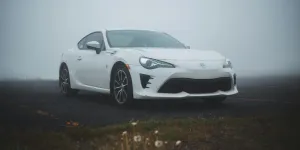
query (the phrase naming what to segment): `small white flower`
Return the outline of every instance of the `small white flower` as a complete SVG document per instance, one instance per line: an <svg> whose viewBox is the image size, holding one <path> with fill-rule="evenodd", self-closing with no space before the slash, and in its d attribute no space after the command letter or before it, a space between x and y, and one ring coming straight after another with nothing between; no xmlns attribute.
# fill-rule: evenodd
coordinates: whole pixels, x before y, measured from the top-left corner
<svg viewBox="0 0 300 150"><path fill-rule="evenodd" d="M176 144L175 145L177 146L181 144L181 141L180 140L176 141Z"/></svg>
<svg viewBox="0 0 300 150"><path fill-rule="evenodd" d="M157 130L153 133L158 134L158 130Z"/></svg>
<svg viewBox="0 0 300 150"><path fill-rule="evenodd" d="M131 122L132 126L136 126L137 124L137 122L132 122L132 124Z"/></svg>
<svg viewBox="0 0 300 150"><path fill-rule="evenodd" d="M124 135L128 134L127 133L127 131L125 131L121 134Z"/></svg>
<svg viewBox="0 0 300 150"><path fill-rule="evenodd" d="M144 139L147 141L149 141L149 138Z"/></svg>
<svg viewBox="0 0 300 150"><path fill-rule="evenodd" d="M163 146L163 141L156 140L155 142L155 146L158 148Z"/></svg>
<svg viewBox="0 0 300 150"><path fill-rule="evenodd" d="M140 142L141 140L141 136L139 135L137 135L133 137L134 141L136 142Z"/></svg>
<svg viewBox="0 0 300 150"><path fill-rule="evenodd" d="M166 144L168 144L168 141L163 142Z"/></svg>

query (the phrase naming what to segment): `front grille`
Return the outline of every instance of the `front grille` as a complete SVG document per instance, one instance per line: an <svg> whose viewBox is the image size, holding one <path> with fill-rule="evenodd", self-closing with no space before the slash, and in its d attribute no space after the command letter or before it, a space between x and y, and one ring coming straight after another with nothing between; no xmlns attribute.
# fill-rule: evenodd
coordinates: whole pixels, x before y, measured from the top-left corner
<svg viewBox="0 0 300 150"><path fill-rule="evenodd" d="M208 79L192 79L178 78L174 78L167 81L158 91L160 93L179 93L183 91L192 94L207 93L211 93L215 92L219 90L224 91L228 91L231 89L232 79L229 77L220 77L222 78Z"/></svg>

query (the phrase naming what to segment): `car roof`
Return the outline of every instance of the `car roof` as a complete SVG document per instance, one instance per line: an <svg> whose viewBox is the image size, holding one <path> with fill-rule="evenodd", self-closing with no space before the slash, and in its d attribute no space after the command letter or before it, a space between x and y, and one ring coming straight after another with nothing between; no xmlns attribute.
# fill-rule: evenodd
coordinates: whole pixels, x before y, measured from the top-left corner
<svg viewBox="0 0 300 150"><path fill-rule="evenodd" d="M129 30L144 31L150 31L162 33L166 33L161 31L150 29L144 29L138 28L140 29L134 28L102 28L104 29L96 30L89 30L91 31L84 34L83 33L80 37L81 40L83 36L84 37L92 33L97 32L102 32L104 34L107 32L105 31L110 31L125 30Z"/></svg>
<svg viewBox="0 0 300 150"><path fill-rule="evenodd" d="M102 30L103 31L110 31L125 30L131 30L144 31L148 31L161 32L161 31L151 29L147 29L137 28L139 29L135 28L107 28Z"/></svg>

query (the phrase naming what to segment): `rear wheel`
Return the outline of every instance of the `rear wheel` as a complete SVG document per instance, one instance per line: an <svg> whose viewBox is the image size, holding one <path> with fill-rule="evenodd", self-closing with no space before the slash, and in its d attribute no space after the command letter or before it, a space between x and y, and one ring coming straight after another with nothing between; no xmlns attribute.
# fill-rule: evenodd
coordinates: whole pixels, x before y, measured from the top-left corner
<svg viewBox="0 0 300 150"><path fill-rule="evenodd" d="M66 65L63 65L60 70L59 77L59 83L60 91L63 95L68 96L72 96L76 95L79 91L80 90L72 89L71 87L70 78L68 68Z"/></svg>
<svg viewBox="0 0 300 150"><path fill-rule="evenodd" d="M115 104L119 105L120 106L127 106L132 104L133 102L133 93L132 80L129 71L126 67L126 66L121 64L116 67L115 68L112 73L111 86L111 96Z"/></svg>
<svg viewBox="0 0 300 150"><path fill-rule="evenodd" d="M205 103L214 104L219 104L226 100L227 97L225 96L221 96L223 97L214 97L204 98Z"/></svg>

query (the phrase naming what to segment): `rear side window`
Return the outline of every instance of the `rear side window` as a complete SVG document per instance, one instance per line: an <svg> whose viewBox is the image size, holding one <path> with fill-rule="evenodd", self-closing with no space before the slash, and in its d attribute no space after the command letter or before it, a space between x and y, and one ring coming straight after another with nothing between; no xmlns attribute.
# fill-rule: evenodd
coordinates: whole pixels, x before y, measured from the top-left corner
<svg viewBox="0 0 300 150"><path fill-rule="evenodd" d="M82 39L78 42L78 49L83 50L84 50L88 49L86 43L87 43L91 41L99 41L97 42L102 43L103 41L103 36L102 32L95 32L91 33L87 35Z"/></svg>

